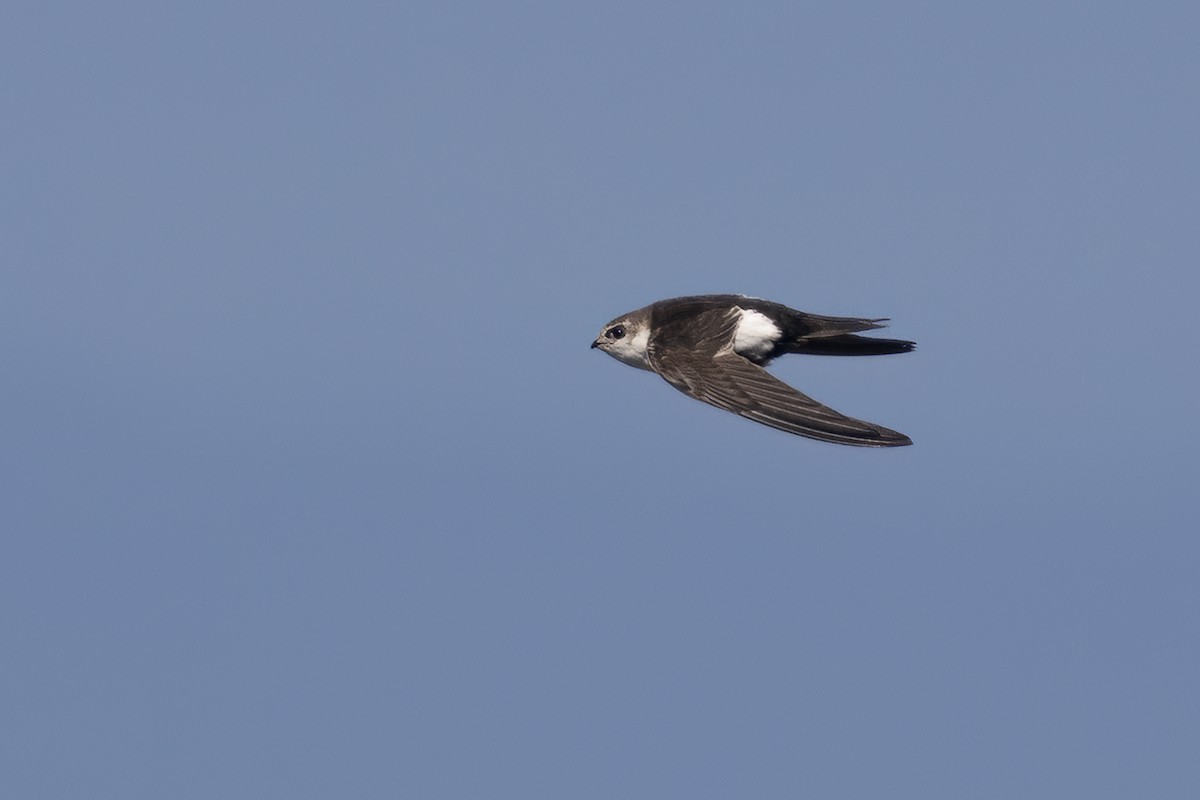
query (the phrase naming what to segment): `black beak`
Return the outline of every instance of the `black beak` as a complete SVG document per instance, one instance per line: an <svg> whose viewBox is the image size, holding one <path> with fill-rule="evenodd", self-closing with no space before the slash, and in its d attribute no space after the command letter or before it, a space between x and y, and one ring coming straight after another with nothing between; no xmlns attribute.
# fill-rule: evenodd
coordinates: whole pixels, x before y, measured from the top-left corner
<svg viewBox="0 0 1200 800"><path fill-rule="evenodd" d="M599 341L597 340L598 341L593 341L590 346L590 349L594 349L598 347L599 345Z"/></svg>

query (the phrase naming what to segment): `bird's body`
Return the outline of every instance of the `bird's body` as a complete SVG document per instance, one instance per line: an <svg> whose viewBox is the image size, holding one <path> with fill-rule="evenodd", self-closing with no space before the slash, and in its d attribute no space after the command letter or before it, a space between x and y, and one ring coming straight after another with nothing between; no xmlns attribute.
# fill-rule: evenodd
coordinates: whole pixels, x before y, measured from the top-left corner
<svg viewBox="0 0 1200 800"><path fill-rule="evenodd" d="M916 345L910 341L859 336L858 332L880 328L885 320L821 316L798 311L774 302L737 295L703 295L663 300L617 318L607 324L592 345L629 365L655 372L676 388L697 399L777 429L825 441L857 446L898 446L912 444L907 436L881 426L844 416L806 396L769 374L764 367L777 356L792 353L823 355L881 355L911 351Z"/></svg>

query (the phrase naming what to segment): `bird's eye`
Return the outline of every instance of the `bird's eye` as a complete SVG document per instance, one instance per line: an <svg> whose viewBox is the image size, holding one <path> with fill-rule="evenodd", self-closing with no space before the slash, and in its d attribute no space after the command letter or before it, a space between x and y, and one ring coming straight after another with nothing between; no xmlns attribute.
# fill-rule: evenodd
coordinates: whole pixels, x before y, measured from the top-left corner
<svg viewBox="0 0 1200 800"><path fill-rule="evenodd" d="M625 335L625 330L623 326L615 326L606 331L606 337L610 339L622 339Z"/></svg>

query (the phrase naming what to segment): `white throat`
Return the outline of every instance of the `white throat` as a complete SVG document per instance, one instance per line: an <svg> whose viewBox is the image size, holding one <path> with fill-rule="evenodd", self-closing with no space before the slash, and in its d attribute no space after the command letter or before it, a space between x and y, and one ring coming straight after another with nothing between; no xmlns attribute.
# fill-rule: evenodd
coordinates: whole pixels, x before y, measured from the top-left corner
<svg viewBox="0 0 1200 800"><path fill-rule="evenodd" d="M639 326L636 334L620 342L618 346L608 348L609 354L628 365L647 370L653 370L647 359L649 335L649 326L644 324Z"/></svg>

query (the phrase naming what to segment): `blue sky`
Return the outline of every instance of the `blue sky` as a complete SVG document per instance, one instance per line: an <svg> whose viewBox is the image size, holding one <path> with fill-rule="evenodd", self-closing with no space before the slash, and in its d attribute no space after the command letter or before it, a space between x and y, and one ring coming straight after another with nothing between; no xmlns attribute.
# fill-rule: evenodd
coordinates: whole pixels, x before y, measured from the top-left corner
<svg viewBox="0 0 1200 800"><path fill-rule="evenodd" d="M21 798L464 797L1186 797L1200 787L1200 552L1195 469L1200 381L1194 348L1200 241L1200 13L1193 4L541 4L535 3L7 5L0 16L1 179L0 341L4 550L0 563L2 795ZM603 322L658 298L741 291L823 314L892 317L891 334L920 342L915 354L873 359L782 359L774 373L840 410L909 433L916 446L886 451L840 448L775 432L686 399L657 378L587 350Z"/></svg>

